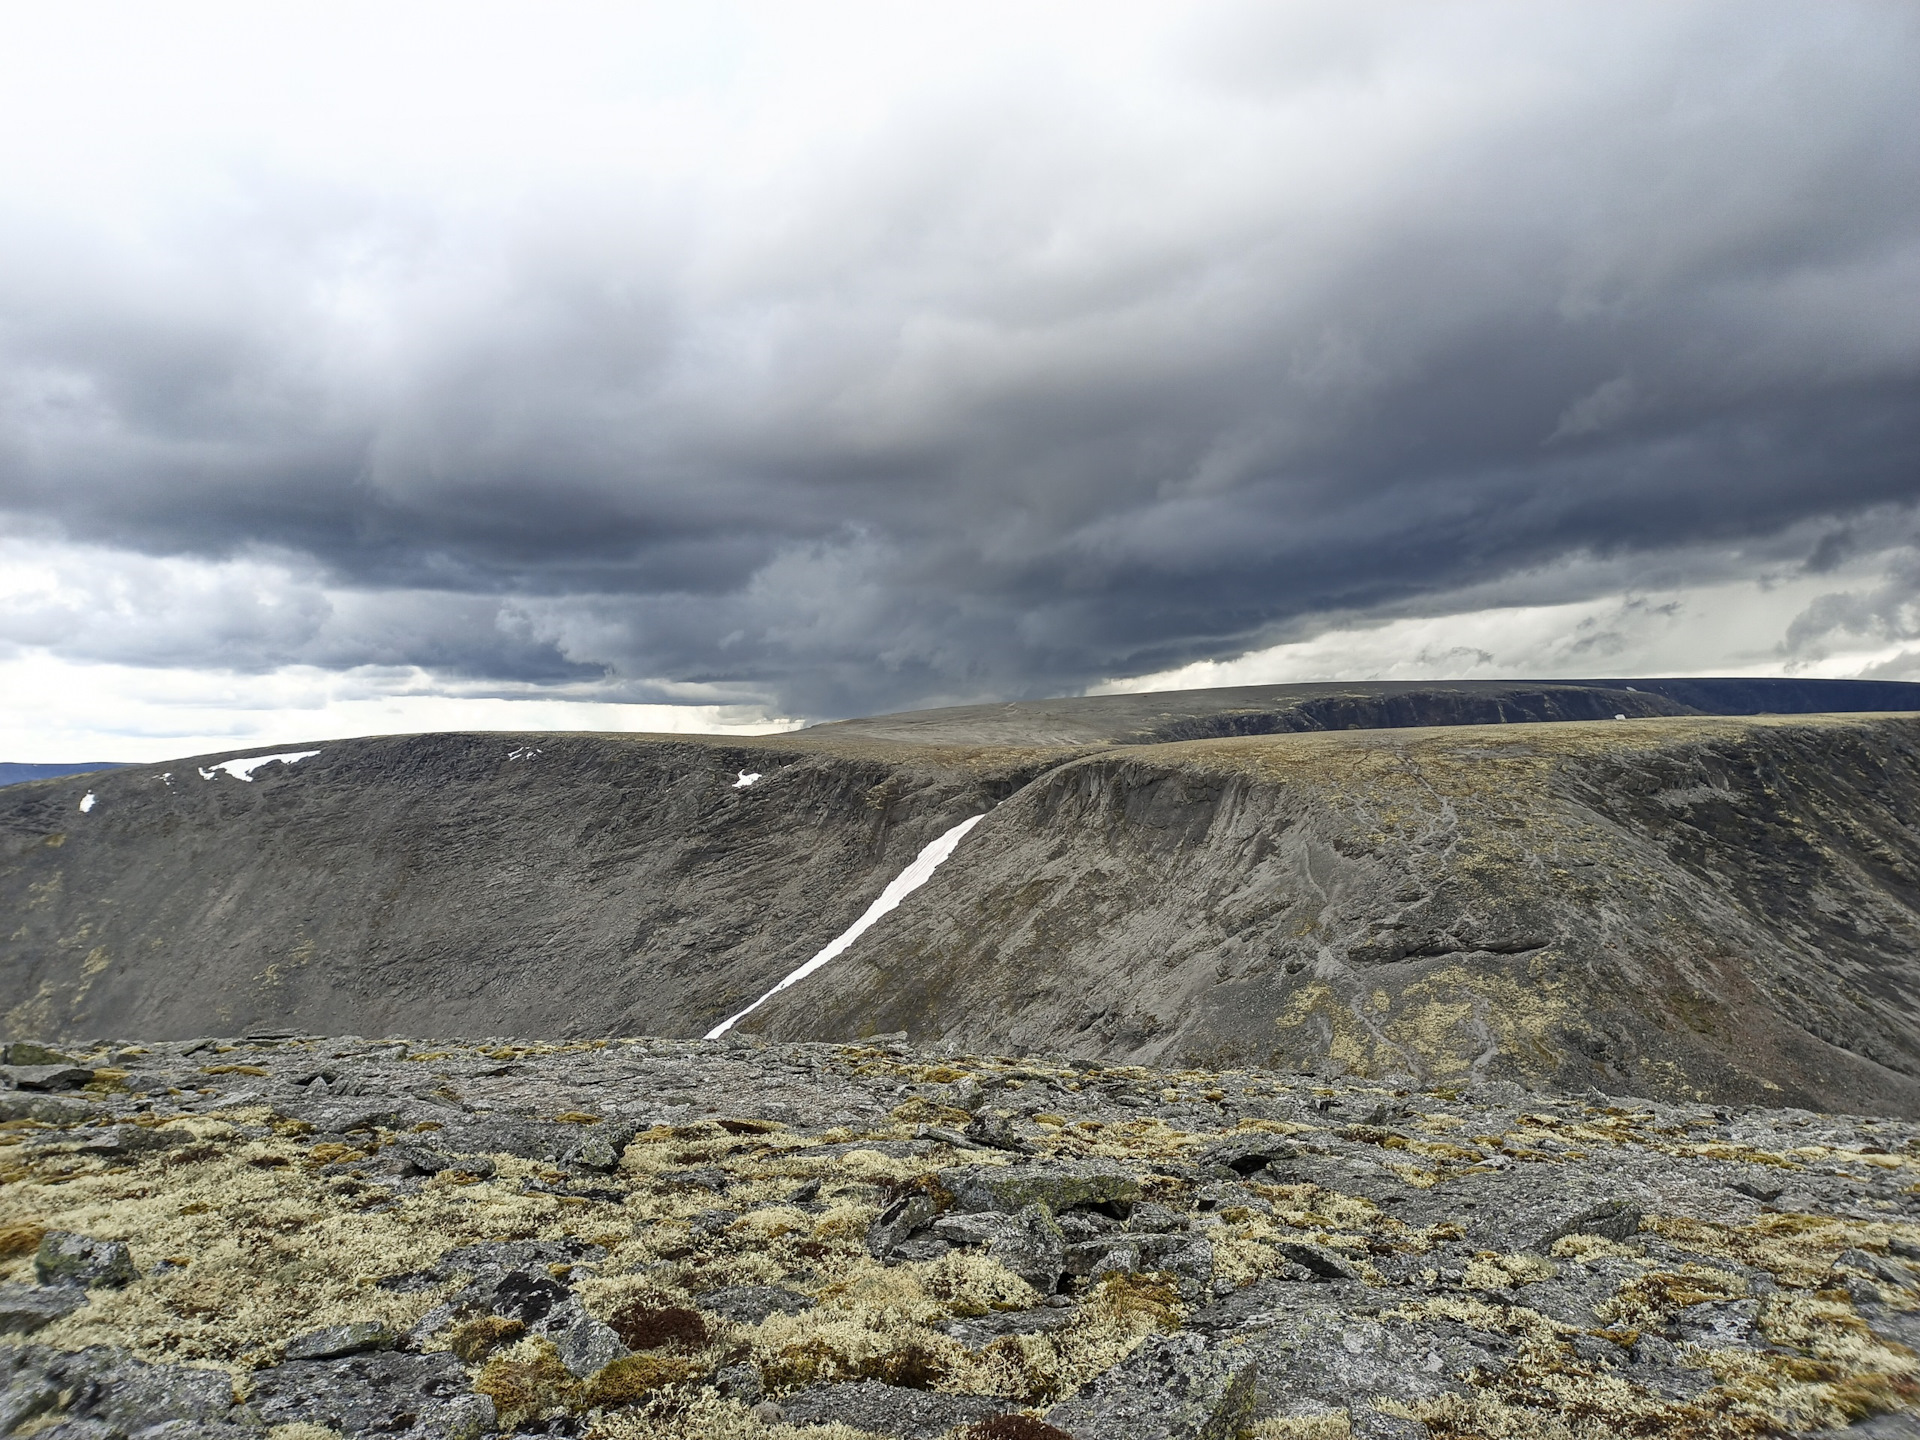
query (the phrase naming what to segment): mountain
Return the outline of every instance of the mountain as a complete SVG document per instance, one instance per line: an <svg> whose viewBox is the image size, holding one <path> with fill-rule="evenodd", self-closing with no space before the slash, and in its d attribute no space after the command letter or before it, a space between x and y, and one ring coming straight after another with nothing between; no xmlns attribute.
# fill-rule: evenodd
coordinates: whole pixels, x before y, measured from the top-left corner
<svg viewBox="0 0 1920 1440"><path fill-rule="evenodd" d="M37 780L122 768L117 762L100 762L57 764L47 764L0 762L0 787Z"/></svg>
<svg viewBox="0 0 1920 1440"><path fill-rule="evenodd" d="M321 742L251 766L224 755L12 787L0 796L0 1005L9 1035L178 1037L270 1027L361 1033L698 1036L745 1007L847 930L932 841L980 814L946 861L827 965L746 1015L743 1033L833 1041L886 1031L988 1051L1054 1053L1163 1065L1265 1065L1429 1085L1505 1079L1537 1087L1920 1115L1920 717L1920 686L1849 688L1847 682L1635 681L1277 687L1031 702L840 722L777 738L457 734ZM1807 704L1857 712L1792 715Z"/></svg>

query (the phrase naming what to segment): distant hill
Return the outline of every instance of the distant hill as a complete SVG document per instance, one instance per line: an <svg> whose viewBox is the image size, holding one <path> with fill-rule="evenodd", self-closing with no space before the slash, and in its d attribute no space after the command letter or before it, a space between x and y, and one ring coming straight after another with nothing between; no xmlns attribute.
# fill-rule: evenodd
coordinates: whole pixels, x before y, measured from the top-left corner
<svg viewBox="0 0 1920 1440"><path fill-rule="evenodd" d="M0 762L0 787L33 781L122 768L127 768L119 762L103 762L56 764L41 764Z"/></svg>
<svg viewBox="0 0 1920 1440"><path fill-rule="evenodd" d="M890 1032L985 1052L1062 1054L1150 1064L1256 1064L1426 1084L1502 1079L1551 1088L1920 1116L1920 712L1920 687L1786 681L1636 681L1270 687L1029 702L850 721L769 737L449 734L370 738L222 754L15 786L0 793L0 1018L8 1038L175 1038L273 1027L368 1035L700 1036L847 933L934 839L980 817L925 885L739 1024L745 1034L832 1041ZM1707 703L1773 715L1706 716Z"/></svg>

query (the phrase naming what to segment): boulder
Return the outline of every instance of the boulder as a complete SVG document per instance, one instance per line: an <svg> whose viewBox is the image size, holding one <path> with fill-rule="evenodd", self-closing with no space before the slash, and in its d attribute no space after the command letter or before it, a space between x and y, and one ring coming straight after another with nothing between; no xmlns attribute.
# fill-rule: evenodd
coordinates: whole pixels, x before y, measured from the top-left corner
<svg viewBox="0 0 1920 1440"><path fill-rule="evenodd" d="M1109 1440L1232 1440L1248 1426L1257 1396L1257 1369L1250 1355L1214 1345L1196 1334L1150 1336L1134 1354L1048 1414L1047 1422L1074 1435Z"/></svg>
<svg viewBox="0 0 1920 1440"><path fill-rule="evenodd" d="M87 1297L80 1287L69 1285L40 1286L0 1285L0 1334L27 1334L38 1330L87 1303Z"/></svg>
<svg viewBox="0 0 1920 1440"><path fill-rule="evenodd" d="M1100 1161L1072 1160L1038 1164L960 1167L939 1171L939 1184L954 1199L953 1210L962 1213L990 1211L1013 1213L1030 1204L1043 1203L1053 1214L1078 1206L1108 1206L1124 1210L1141 1196L1139 1178L1121 1167Z"/></svg>
<svg viewBox="0 0 1920 1440"><path fill-rule="evenodd" d="M583 1378L595 1374L613 1362L628 1355L630 1351L608 1325L583 1311L573 1302L571 1319L564 1325L548 1325L563 1362L574 1377Z"/></svg>
<svg viewBox="0 0 1920 1440"><path fill-rule="evenodd" d="M264 1440L265 1432L244 1410L236 1408L231 1379L222 1371L181 1366L149 1365L117 1347L94 1347L73 1353L29 1344L0 1350L0 1434L14 1434L39 1417L59 1416L58 1428L40 1433L101 1437L106 1440L132 1435L169 1440Z"/></svg>
<svg viewBox="0 0 1920 1440"><path fill-rule="evenodd" d="M1066 1263L1066 1242L1060 1228L1045 1204L1033 1203L1022 1208L988 1245L988 1256L1044 1294L1054 1292Z"/></svg>
<svg viewBox="0 0 1920 1440"><path fill-rule="evenodd" d="M69 1064L25 1065L14 1065L0 1068L0 1072L15 1088L26 1091L45 1092L76 1090L92 1082L96 1073L90 1068Z"/></svg>
<svg viewBox="0 0 1920 1440"><path fill-rule="evenodd" d="M818 1386L788 1396L778 1403L786 1424L819 1425L837 1423L903 1440L934 1440L952 1430L1002 1412L1007 1404L992 1397L937 1393L893 1386L873 1380Z"/></svg>
<svg viewBox="0 0 1920 1440"><path fill-rule="evenodd" d="M916 1232L927 1227L935 1217L936 1207L932 1198L924 1194L911 1194L894 1201L870 1224L866 1239L867 1248L874 1257L884 1259Z"/></svg>
<svg viewBox="0 0 1920 1440"><path fill-rule="evenodd" d="M131 1283L137 1275L129 1248L124 1242L103 1240L68 1232L50 1231L42 1239L34 1261L36 1275L43 1284L117 1288Z"/></svg>
<svg viewBox="0 0 1920 1440"><path fill-rule="evenodd" d="M472 1393L465 1367L449 1352L415 1355L391 1351L375 1351L332 1360L294 1361L253 1374L248 1403L267 1426L303 1424L327 1427L348 1436L404 1434L411 1440L473 1440L492 1431L495 1417L492 1401Z"/></svg>
<svg viewBox="0 0 1920 1440"><path fill-rule="evenodd" d="M71 1056L39 1043L31 1041L16 1041L4 1048L3 1060L6 1065L25 1067L74 1065L74 1061Z"/></svg>
<svg viewBox="0 0 1920 1440"><path fill-rule="evenodd" d="M954 1245L984 1245L990 1243L1005 1231L1010 1222L1009 1217L995 1212L988 1211L969 1214L952 1214L940 1217L933 1223L932 1233L938 1238Z"/></svg>

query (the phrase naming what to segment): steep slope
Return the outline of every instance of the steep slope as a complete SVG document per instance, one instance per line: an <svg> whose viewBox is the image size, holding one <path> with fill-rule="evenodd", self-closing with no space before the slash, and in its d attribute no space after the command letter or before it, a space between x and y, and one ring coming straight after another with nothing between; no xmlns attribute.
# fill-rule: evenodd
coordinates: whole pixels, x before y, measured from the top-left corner
<svg viewBox="0 0 1920 1440"><path fill-rule="evenodd" d="M990 815L907 915L892 917L841 963L766 1007L757 1024L777 1037L905 1030L979 1047L1327 1068L1426 1083L1489 1076L1644 1093L1920 1113L1920 722L1913 717L1678 720L1279 736L1106 751L1054 768Z"/></svg>
<svg viewBox="0 0 1920 1440"><path fill-rule="evenodd" d="M1920 719L1892 716L1697 718L1327 732L1059 748L909 744L837 726L746 743L681 737L444 735L330 742L299 762L216 768L222 756L9 788L0 798L0 1007L9 1034L180 1037L260 1026L355 1032L698 1035L768 990L851 924L930 840L972 815L986 815L928 882L829 965L755 1011L741 1028L781 1038L841 1039L902 1030L923 1041L1167 1063L1255 1063L1439 1083L1497 1076L1566 1087L1920 1115Z"/></svg>
<svg viewBox="0 0 1920 1440"><path fill-rule="evenodd" d="M1013 789L1028 773L943 765L916 750L910 763L665 737L439 735L323 743L309 759L260 766L247 781L208 765L215 757L11 788L0 802L5 1024L11 1032L118 1033L170 1038L259 1024L318 1026L371 1034L408 1027L470 1033L699 1033L743 991L798 964L857 913L928 838ZM734 788L740 771L763 773L751 787Z"/></svg>

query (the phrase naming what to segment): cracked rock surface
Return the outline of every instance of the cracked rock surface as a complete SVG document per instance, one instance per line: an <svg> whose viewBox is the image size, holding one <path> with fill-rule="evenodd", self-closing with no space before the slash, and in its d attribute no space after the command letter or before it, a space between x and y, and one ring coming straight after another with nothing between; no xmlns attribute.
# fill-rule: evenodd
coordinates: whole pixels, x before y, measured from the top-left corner
<svg viewBox="0 0 1920 1440"><path fill-rule="evenodd" d="M1904 1436L1920 1430L1920 1125L1910 1120L1530 1092L1508 1082L1426 1089L1250 1069L1205 1072L915 1049L886 1036L862 1045L625 1039L554 1043L289 1036L81 1047L47 1062L88 1073L78 1089L0 1091L0 1434L75 1439L551 1436L743 1440L1268 1440L1339 1437Z"/></svg>

